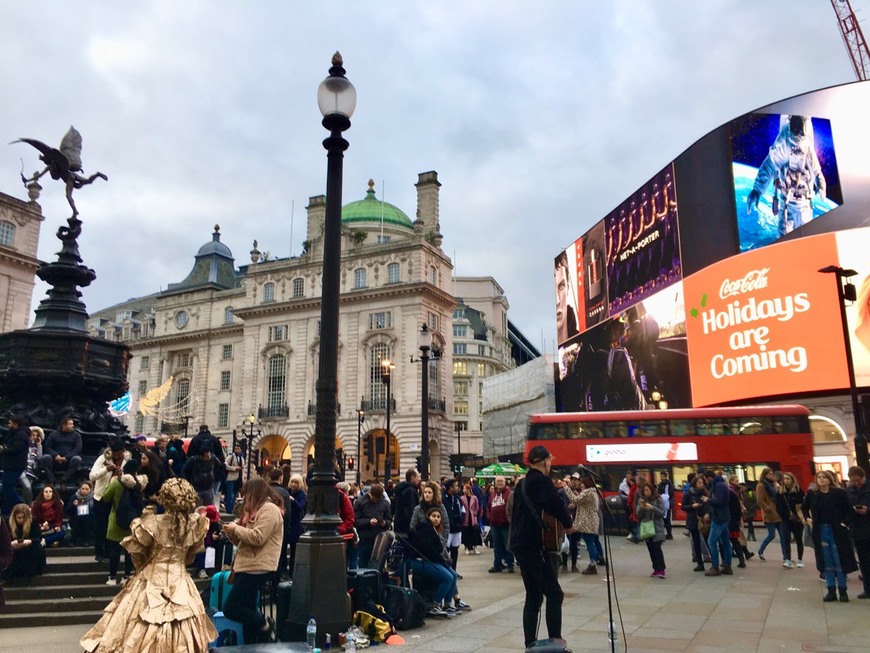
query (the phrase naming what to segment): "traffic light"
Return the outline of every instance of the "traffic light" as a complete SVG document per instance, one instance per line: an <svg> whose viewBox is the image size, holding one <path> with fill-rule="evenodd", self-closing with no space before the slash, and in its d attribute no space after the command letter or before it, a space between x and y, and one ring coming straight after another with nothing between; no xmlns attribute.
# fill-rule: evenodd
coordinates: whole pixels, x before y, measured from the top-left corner
<svg viewBox="0 0 870 653"><path fill-rule="evenodd" d="M370 461L372 457L372 442L373 438L372 434L366 434L363 444L363 452L365 456Z"/></svg>
<svg viewBox="0 0 870 653"><path fill-rule="evenodd" d="M418 455L415 459L415 463L416 467L417 470L422 473L422 457Z"/></svg>
<svg viewBox="0 0 870 653"><path fill-rule="evenodd" d="M354 458L352 457L348 457L347 460L347 466L349 470L354 470L355 462Z"/></svg>

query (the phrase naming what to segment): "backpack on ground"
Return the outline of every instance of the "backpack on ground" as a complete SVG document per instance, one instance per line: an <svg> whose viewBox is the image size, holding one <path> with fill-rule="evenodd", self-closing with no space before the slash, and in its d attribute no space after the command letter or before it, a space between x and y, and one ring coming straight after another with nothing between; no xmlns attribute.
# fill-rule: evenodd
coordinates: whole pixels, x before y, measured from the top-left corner
<svg viewBox="0 0 870 653"><path fill-rule="evenodd" d="M375 604L370 604L354 613L353 618L353 624L359 627L372 642L383 642L396 632L392 619L389 614L385 611L383 606Z"/></svg>
<svg viewBox="0 0 870 653"><path fill-rule="evenodd" d="M140 517L145 507L144 498L139 488L133 489L124 486L121 495L116 511L116 522L119 527L124 530L129 530L133 520Z"/></svg>
<svg viewBox="0 0 870 653"><path fill-rule="evenodd" d="M398 630L407 630L424 626L428 605L417 590L410 588L392 585L385 585L384 590L384 610L393 618L393 623Z"/></svg>

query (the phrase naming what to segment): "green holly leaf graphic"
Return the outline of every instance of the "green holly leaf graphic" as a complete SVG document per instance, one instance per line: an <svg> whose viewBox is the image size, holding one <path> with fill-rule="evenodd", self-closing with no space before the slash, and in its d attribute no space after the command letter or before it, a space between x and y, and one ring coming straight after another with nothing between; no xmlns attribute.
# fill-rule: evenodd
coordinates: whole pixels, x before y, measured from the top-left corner
<svg viewBox="0 0 870 653"><path fill-rule="evenodd" d="M689 312L691 316L691 317L696 318L698 317L699 313L698 309L696 308L692 308Z"/></svg>
<svg viewBox="0 0 870 653"><path fill-rule="evenodd" d="M707 304L708 297L708 293L703 293L701 299L701 308L705 308Z"/></svg>

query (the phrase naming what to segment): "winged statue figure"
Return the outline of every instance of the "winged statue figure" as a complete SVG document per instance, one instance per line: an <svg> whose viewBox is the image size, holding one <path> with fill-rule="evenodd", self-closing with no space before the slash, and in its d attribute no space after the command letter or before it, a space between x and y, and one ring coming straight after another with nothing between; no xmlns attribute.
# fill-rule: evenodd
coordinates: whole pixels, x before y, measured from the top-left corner
<svg viewBox="0 0 870 653"><path fill-rule="evenodd" d="M98 178L108 181L107 176L100 171L88 177L82 175L82 162L81 158L82 142L82 136L72 125L60 143L59 148L53 148L38 140L29 138L21 138L9 144L23 142L32 146L41 152L40 159L46 165L45 169L28 179L21 175L22 180L25 185L36 181L45 174L49 173L52 179L60 179L66 184L66 197L73 211L73 217L77 216L78 212L72 196L73 191L94 182Z"/></svg>

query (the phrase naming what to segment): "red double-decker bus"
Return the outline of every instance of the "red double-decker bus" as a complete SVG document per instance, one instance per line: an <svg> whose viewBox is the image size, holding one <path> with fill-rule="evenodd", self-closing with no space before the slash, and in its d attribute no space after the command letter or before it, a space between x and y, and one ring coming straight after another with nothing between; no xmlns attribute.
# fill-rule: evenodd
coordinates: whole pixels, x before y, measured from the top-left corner
<svg viewBox="0 0 870 653"><path fill-rule="evenodd" d="M667 471L678 493L674 514L680 519L679 498L688 474L701 468L722 467L727 475L736 474L741 482L755 484L764 466L794 474L804 489L813 479L813 444L807 408L799 405L758 406L642 411L537 414L530 417L525 455L536 445L544 445L553 454L555 471L571 473L581 464L597 473L605 492L616 492L627 471L631 471L658 483L661 471Z"/></svg>

